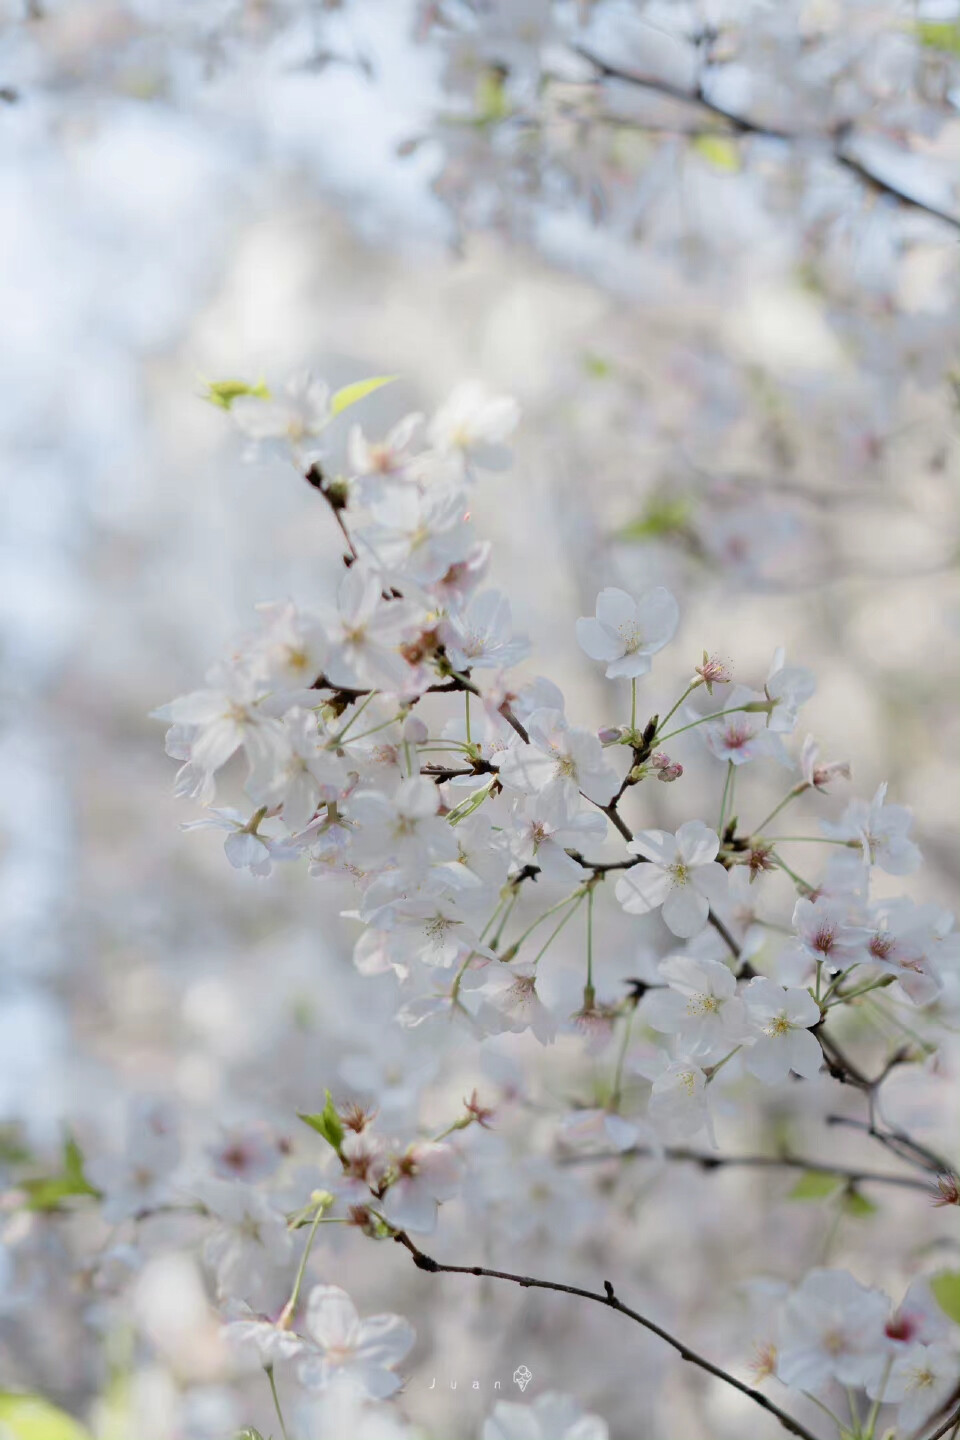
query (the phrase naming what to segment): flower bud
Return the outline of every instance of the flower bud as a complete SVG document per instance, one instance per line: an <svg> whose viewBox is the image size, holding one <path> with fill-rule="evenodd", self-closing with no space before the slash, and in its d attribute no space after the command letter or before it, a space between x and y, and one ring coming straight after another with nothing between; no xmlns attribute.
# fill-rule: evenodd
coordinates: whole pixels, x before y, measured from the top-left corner
<svg viewBox="0 0 960 1440"><path fill-rule="evenodd" d="M602 745L608 745L616 743L622 738L624 732L623 727L602 727L598 732L598 737Z"/></svg>
<svg viewBox="0 0 960 1440"><path fill-rule="evenodd" d="M408 715L403 726L403 739L407 742L415 744L424 744L429 737L429 728L420 717L415 715Z"/></svg>

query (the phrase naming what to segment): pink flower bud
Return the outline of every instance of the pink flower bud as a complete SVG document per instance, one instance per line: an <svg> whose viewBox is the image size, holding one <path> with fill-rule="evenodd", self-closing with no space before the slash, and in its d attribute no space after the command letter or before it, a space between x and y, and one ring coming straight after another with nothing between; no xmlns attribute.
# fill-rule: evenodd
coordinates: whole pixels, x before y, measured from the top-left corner
<svg viewBox="0 0 960 1440"><path fill-rule="evenodd" d="M598 732L598 737L601 743L605 745L614 743L620 740L623 732L621 727L602 727Z"/></svg>

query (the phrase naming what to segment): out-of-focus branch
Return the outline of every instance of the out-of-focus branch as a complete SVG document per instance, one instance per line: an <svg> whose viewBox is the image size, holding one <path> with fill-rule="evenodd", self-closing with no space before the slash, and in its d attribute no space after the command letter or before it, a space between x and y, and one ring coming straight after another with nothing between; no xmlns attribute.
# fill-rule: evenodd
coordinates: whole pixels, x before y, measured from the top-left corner
<svg viewBox="0 0 960 1440"><path fill-rule="evenodd" d="M849 125L835 126L827 130L810 134L787 130L757 121L746 115L728 109L708 97L699 78L691 90L654 77L641 77L626 69L604 60L585 48L575 47L576 53L593 65L600 76L618 80L680 101L699 106L712 116L730 126L736 134L796 142L819 142L837 165L853 173L870 189L924 212L960 230L960 218L957 214L910 194L872 168L862 159L852 154L845 144L852 132Z"/></svg>
<svg viewBox="0 0 960 1440"><path fill-rule="evenodd" d="M864 1183L886 1184L891 1186L919 1191L931 1196L933 1192L928 1182L918 1177L894 1175L827 1163L792 1154L772 1155L727 1155L702 1152L682 1147L666 1147L661 1154L669 1161L692 1163L707 1171L724 1168L795 1169L831 1176L855 1186ZM658 1152L648 1147L636 1146L623 1151L594 1154L576 1154L562 1157L558 1163L565 1165L595 1164L615 1159L657 1158Z"/></svg>

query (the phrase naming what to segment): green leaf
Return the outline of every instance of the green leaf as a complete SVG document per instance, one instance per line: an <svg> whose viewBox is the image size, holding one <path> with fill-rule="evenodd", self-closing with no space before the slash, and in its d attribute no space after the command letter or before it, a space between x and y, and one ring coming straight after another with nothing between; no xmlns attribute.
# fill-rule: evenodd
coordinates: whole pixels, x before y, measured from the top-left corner
<svg viewBox="0 0 960 1440"><path fill-rule="evenodd" d="M726 173L737 173L741 167L740 153L737 144L732 140L720 135L705 134L696 137L692 142L692 149L706 160L713 168Z"/></svg>
<svg viewBox="0 0 960 1440"><path fill-rule="evenodd" d="M71 1197L84 1196L99 1198L100 1192L90 1183L85 1174L82 1150L69 1132L64 1138L62 1170L53 1176L42 1176L20 1182L20 1186L28 1195L28 1208L34 1210L51 1210L59 1208L62 1201Z"/></svg>
<svg viewBox="0 0 960 1440"><path fill-rule="evenodd" d="M812 1170L806 1172L796 1183L789 1193L787 1198L797 1200L816 1200L826 1198L836 1192L842 1182L839 1177L823 1172Z"/></svg>
<svg viewBox="0 0 960 1440"><path fill-rule="evenodd" d="M313 1114L298 1112L299 1118L323 1137L332 1148L339 1154L344 1138L344 1127L335 1108L329 1089L325 1093L325 1105L322 1112Z"/></svg>
<svg viewBox="0 0 960 1440"><path fill-rule="evenodd" d="M608 378L613 372L614 367L611 362L594 352L586 352L582 358L583 369L591 378L602 379Z"/></svg>
<svg viewBox="0 0 960 1440"><path fill-rule="evenodd" d="M487 68L481 74L476 85L476 119L478 124L483 125L499 122L509 116L510 108L507 97L503 74L495 68Z"/></svg>
<svg viewBox="0 0 960 1440"><path fill-rule="evenodd" d="M391 375L372 378L355 382L340 389L333 394L330 403L331 416L336 416L365 398L379 389L397 380L398 375Z"/></svg>
<svg viewBox="0 0 960 1440"><path fill-rule="evenodd" d="M960 1324L960 1271L941 1271L930 1280L930 1288L942 1311L955 1323Z"/></svg>
<svg viewBox="0 0 960 1440"><path fill-rule="evenodd" d="M630 522L619 531L615 538L623 542L643 541L681 532L686 526L691 514L691 505L686 499L674 500L653 498L642 515L637 520Z"/></svg>
<svg viewBox="0 0 960 1440"><path fill-rule="evenodd" d="M251 385L241 380L225 380L218 382L208 382L207 391L203 398L218 408L229 410L236 399L246 396L270 400L271 394L264 381L260 380Z"/></svg>
<svg viewBox="0 0 960 1440"><path fill-rule="evenodd" d="M253 1427L246 1427L237 1434L234 1440L263 1440L261 1433Z"/></svg>
<svg viewBox="0 0 960 1440"><path fill-rule="evenodd" d="M0 1393L0 1440L91 1440L90 1432L69 1415L36 1396Z"/></svg>
<svg viewBox="0 0 960 1440"><path fill-rule="evenodd" d="M922 45L960 57L960 21L920 21L915 27L917 35Z"/></svg>
<svg viewBox="0 0 960 1440"><path fill-rule="evenodd" d="M844 1213L855 1218L867 1218L877 1212L878 1206L854 1188L844 1196L843 1205Z"/></svg>

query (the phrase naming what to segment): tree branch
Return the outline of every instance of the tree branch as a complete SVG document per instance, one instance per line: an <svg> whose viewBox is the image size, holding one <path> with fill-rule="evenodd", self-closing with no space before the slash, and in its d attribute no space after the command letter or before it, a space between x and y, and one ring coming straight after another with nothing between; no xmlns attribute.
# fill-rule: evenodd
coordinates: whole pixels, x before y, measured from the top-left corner
<svg viewBox="0 0 960 1440"><path fill-rule="evenodd" d="M707 96L700 78L692 91L653 77L641 77L628 70L604 60L583 47L574 47L576 53L596 67L599 76L618 80L676 100L699 106L711 115L727 124L739 135L773 139L792 142L819 142L837 165L853 173L870 189L917 209L960 230L960 218L957 214L911 195L880 175L844 148L844 142L851 134L851 126L834 127L818 134L808 135L755 121L750 117L727 109Z"/></svg>
<svg viewBox="0 0 960 1440"><path fill-rule="evenodd" d="M604 1292L596 1292L575 1286L478 1266L465 1266L442 1263L421 1251L404 1231L396 1231L393 1238L407 1249L417 1267L430 1273L460 1274L502 1280L524 1287L555 1291L591 1301L625 1316L655 1335L676 1351L683 1359L735 1389L778 1420L782 1427L800 1440L818 1440L814 1434L758 1390L752 1388L701 1355L648 1318L619 1300L610 1281L604 1281Z"/></svg>
<svg viewBox="0 0 960 1440"><path fill-rule="evenodd" d="M780 1168L795 1169L833 1176L850 1184L874 1183L915 1190L931 1195L930 1185L927 1181L913 1176L902 1176L826 1163L793 1154L773 1155L726 1155L701 1152L683 1147L667 1147L662 1153L667 1160L695 1164L706 1171L732 1167L741 1168L773 1169ZM580 1165L616 1159L645 1158L656 1158L658 1153L648 1147L638 1146L619 1152L613 1151L597 1154L576 1154L561 1157L560 1165Z"/></svg>

